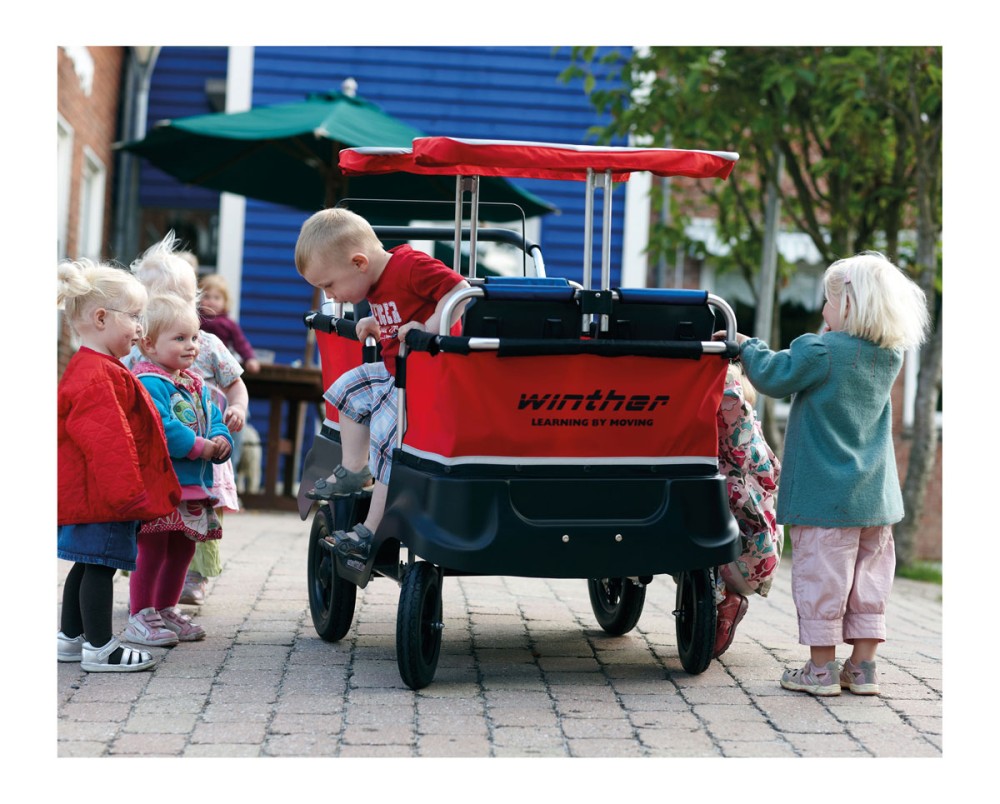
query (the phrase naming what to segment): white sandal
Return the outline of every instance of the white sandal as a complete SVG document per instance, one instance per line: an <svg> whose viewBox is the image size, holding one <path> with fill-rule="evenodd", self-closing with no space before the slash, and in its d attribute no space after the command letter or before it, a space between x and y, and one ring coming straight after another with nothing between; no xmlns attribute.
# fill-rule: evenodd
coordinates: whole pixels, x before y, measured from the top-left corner
<svg viewBox="0 0 1000 804"><path fill-rule="evenodd" d="M153 666L157 660L147 651L135 649L127 645L122 644L118 638L114 637L103 647L96 648L88 642L83 643L82 651L81 670L92 672L132 672L145 670ZM122 655L119 663L109 663L108 658L120 646L122 650Z"/></svg>

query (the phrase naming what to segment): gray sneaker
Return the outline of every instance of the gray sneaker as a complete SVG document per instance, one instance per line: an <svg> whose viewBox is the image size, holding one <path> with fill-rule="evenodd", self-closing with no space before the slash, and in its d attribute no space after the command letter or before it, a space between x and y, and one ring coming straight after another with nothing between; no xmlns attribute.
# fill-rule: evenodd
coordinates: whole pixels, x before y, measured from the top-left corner
<svg viewBox="0 0 1000 804"><path fill-rule="evenodd" d="M861 661L858 665L854 664L851 659L847 659L840 673L839 681L842 689L849 689L852 693L860 695L879 695L880 691L875 661Z"/></svg>
<svg viewBox="0 0 1000 804"><path fill-rule="evenodd" d="M840 695L841 689L838 679L839 667L836 661L831 661L822 667L818 667L809 660L801 669L785 671L780 681L781 687L789 690L805 692L814 695L824 697Z"/></svg>

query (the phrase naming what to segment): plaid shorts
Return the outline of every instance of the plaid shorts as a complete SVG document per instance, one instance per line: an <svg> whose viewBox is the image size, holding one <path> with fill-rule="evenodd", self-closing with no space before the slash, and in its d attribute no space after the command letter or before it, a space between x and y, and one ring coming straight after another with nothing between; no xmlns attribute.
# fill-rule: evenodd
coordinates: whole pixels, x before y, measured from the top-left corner
<svg viewBox="0 0 1000 804"><path fill-rule="evenodd" d="M375 479L381 483L388 484L391 467L391 455L395 445L397 425L397 391L393 378L381 362L363 364L341 375L325 393L324 398L342 414L370 429L370 449L369 466Z"/></svg>

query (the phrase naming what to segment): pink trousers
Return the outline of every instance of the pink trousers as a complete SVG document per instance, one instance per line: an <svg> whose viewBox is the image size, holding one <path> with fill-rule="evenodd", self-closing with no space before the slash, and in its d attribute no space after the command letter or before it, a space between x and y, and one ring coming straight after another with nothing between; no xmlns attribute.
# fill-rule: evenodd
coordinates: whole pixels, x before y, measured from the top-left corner
<svg viewBox="0 0 1000 804"><path fill-rule="evenodd" d="M817 647L851 643L858 639L885 640L885 611L895 572L895 557L891 526L856 528L826 528L807 526L791 526L793 599L797 608L800 644Z"/></svg>

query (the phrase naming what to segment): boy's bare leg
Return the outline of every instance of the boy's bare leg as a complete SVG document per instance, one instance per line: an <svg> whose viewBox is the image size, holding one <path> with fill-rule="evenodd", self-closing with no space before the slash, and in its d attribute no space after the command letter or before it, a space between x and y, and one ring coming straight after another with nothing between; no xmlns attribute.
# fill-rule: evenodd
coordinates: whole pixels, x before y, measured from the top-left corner
<svg viewBox="0 0 1000 804"><path fill-rule="evenodd" d="M387 485L381 482L376 480L374 485L368 514L363 524L373 533L376 531L383 517L387 499Z"/></svg>
<svg viewBox="0 0 1000 804"><path fill-rule="evenodd" d="M368 426L361 424L346 416L340 416L340 424L342 455L342 466L352 472L358 472L368 465L369 459L370 431ZM334 482L335 478L331 475L328 482Z"/></svg>

